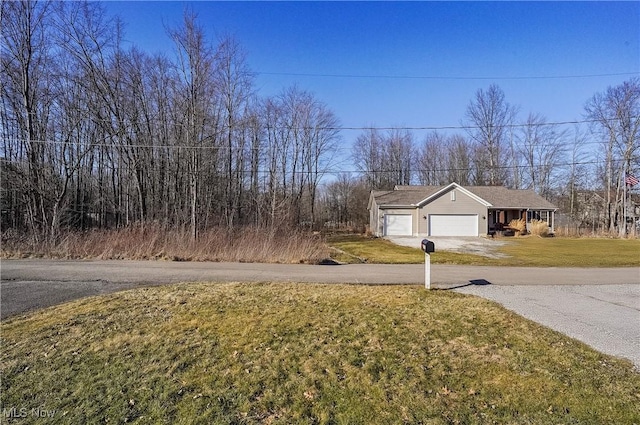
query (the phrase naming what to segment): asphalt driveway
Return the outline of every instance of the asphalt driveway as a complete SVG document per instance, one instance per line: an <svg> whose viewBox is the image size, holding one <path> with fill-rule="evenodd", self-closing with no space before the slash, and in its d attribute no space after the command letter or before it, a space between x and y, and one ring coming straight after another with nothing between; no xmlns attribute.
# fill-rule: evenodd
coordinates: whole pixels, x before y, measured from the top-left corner
<svg viewBox="0 0 640 425"><path fill-rule="evenodd" d="M557 268L511 268L433 265L431 271L432 288L458 291L491 299L523 316L582 341L605 353L630 358L640 369L640 270L635 268L591 269ZM335 266L266 264L163 262L143 261L72 261L50 260L3 260L0 264L0 319L88 296L98 295L138 287L190 281L228 282L232 281L374 284L407 284L422 285L424 281L424 265L374 265L360 264Z"/></svg>
<svg viewBox="0 0 640 425"><path fill-rule="evenodd" d="M455 290L459 292L480 296L497 302L522 316L583 342L604 353L629 359L635 364L636 368L640 371L640 283L635 284L599 285L549 285L525 286L469 285Z"/></svg>

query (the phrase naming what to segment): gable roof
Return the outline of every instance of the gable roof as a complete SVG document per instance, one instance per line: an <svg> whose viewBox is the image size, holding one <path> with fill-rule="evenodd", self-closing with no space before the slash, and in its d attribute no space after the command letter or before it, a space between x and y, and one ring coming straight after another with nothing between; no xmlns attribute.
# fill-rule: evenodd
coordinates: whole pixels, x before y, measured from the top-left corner
<svg viewBox="0 0 640 425"><path fill-rule="evenodd" d="M539 209L554 210L558 208L532 190L515 190L500 186L461 186L455 183L444 186L396 186L393 191L373 191L372 195L379 206L392 207L415 207L428 202L434 198L455 188L460 189L481 203L491 208L506 209Z"/></svg>
<svg viewBox="0 0 640 425"><path fill-rule="evenodd" d="M491 204L485 200L461 186L456 183L450 183L450 184L441 188L434 193L430 195L419 203L423 205L440 196L445 193L448 193L454 189L458 189L473 199L487 207L491 206Z"/></svg>

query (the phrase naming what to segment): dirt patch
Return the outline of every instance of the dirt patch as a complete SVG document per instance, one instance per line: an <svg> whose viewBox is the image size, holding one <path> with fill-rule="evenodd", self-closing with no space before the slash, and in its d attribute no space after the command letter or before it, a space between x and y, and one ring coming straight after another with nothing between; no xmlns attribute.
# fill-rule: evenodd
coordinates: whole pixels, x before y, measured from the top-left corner
<svg viewBox="0 0 640 425"><path fill-rule="evenodd" d="M503 240L478 237L428 237L428 239L434 242L436 251L447 251L485 256L491 258L504 258L508 256L498 252L498 248L509 243ZM411 237L389 236L385 238L398 245L411 247L420 248L421 242L424 237Z"/></svg>

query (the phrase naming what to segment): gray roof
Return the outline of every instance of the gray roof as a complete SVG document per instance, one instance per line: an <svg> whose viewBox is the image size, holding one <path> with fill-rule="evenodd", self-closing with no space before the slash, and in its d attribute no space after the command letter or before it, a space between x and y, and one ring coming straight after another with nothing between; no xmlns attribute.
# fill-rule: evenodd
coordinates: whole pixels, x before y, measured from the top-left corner
<svg viewBox="0 0 640 425"><path fill-rule="evenodd" d="M522 190L510 189L500 186L469 186L464 188L490 203L495 208L549 209L557 209L557 207L532 190Z"/></svg>
<svg viewBox="0 0 640 425"><path fill-rule="evenodd" d="M408 186L403 186L401 187L396 187L396 189L392 191L374 191L374 196L378 205L393 206L413 206L417 204L438 191L442 188L438 186L414 186L407 190Z"/></svg>
<svg viewBox="0 0 640 425"><path fill-rule="evenodd" d="M509 189L502 186L464 186L465 189L491 204L492 208L515 209L544 209L553 210L558 208L542 197L531 190L519 190ZM404 206L408 207L416 205L448 186L398 186L392 191L373 191L376 202L379 206Z"/></svg>

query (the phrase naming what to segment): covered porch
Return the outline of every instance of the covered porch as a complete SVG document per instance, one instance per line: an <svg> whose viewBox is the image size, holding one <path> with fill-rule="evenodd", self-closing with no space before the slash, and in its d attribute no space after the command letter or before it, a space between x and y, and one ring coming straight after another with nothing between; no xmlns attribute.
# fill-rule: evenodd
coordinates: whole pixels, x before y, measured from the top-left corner
<svg viewBox="0 0 640 425"><path fill-rule="evenodd" d="M516 229L510 228L509 224L514 220L524 220L526 224L526 231L530 232L532 221L537 220L546 222L549 227L549 233L554 234L555 210L545 209L489 209L487 222L488 226L488 234L493 235L497 234L504 235L508 235Z"/></svg>

